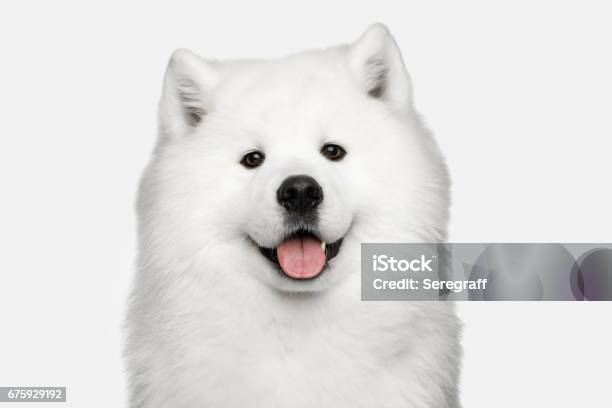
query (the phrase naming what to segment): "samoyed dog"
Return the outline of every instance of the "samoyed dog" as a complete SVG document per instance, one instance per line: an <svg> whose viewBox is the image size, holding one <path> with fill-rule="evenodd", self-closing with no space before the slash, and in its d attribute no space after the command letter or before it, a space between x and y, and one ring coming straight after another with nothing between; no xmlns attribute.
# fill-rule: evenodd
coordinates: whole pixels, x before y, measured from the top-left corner
<svg viewBox="0 0 612 408"><path fill-rule="evenodd" d="M376 23L352 44L301 53L280 59L219 61L204 59L184 50L175 51L167 68L159 110L159 138L153 157L143 176L138 201L140 257L127 319L128 340L125 352L130 380L131 407L149 408L260 407L272 408L331 407L458 407L459 327L451 302L364 302L360 300L360 243L365 242L436 242L445 240L449 208L449 179L444 161L433 138L413 108L410 79L396 43L386 27Z"/></svg>

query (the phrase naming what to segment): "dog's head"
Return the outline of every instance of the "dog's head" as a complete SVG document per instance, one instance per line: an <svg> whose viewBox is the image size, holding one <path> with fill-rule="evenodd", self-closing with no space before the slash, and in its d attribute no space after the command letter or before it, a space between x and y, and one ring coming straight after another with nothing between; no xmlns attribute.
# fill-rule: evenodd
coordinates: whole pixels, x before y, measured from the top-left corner
<svg viewBox="0 0 612 408"><path fill-rule="evenodd" d="M183 49L174 54L167 69L160 109L160 137L155 156L143 179L140 202L142 245L149 262L172 264L198 264L214 273L253 275L281 290L318 291L343 278L343 274L359 275L359 243L444 239L448 205L446 169L434 142L412 109L410 80L396 44L385 26L373 25L354 44L307 52L278 60L207 61Z"/></svg>

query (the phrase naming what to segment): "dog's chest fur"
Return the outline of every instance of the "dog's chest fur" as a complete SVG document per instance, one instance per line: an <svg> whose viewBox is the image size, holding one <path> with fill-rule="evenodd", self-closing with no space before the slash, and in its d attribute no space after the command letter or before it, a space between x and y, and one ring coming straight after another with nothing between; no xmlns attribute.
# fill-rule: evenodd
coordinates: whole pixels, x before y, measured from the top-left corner
<svg viewBox="0 0 612 408"><path fill-rule="evenodd" d="M168 406L187 407L221 406L226 407L300 407L327 406L342 407L455 406L453 379L456 373L458 354L456 340L459 327L450 304L397 302L361 302L358 296L358 281L349 280L325 294L293 295L270 290L255 291L248 288L220 280L213 291L190 283L174 288L164 288L163 302L152 310L166 311L153 317L147 330L152 336L139 365L146 370L147 383L140 385L147 389L148 407Z"/></svg>

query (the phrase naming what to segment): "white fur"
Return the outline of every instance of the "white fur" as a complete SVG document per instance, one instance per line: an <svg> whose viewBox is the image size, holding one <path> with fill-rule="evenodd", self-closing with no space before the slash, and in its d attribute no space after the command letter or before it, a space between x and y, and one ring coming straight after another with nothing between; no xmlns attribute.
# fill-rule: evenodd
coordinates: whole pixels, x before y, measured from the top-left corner
<svg viewBox="0 0 612 408"><path fill-rule="evenodd" d="M449 201L449 183L444 162L433 139L412 108L410 81L396 44L385 26L373 24L355 44L302 53L278 60L208 61L180 49L173 56L167 70L160 108L160 138L152 160L143 177L138 204L140 244L139 266L130 304L126 356L131 382L131 407L179 407L458 407L459 325L451 303L360 302L360 242L432 242L445 240ZM309 174L321 184L325 196L320 208L321 235L329 243L344 236L343 246L321 277L307 282L283 278L254 245L274 247L283 235L283 223L275 192L281 182L292 174ZM320 147L329 141L343 145L348 153L344 160L332 163L320 154ZM238 161L252 148L266 152L265 164L255 169L245 169ZM189 112L202 116L199 124L190 123ZM378 86L379 98L367 93Z"/></svg>

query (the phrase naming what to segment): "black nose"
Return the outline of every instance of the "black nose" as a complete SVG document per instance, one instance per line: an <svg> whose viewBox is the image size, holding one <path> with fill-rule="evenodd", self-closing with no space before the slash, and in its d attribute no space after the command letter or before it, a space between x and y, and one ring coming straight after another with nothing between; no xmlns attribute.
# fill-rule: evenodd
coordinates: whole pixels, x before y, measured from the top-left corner
<svg viewBox="0 0 612 408"><path fill-rule="evenodd" d="M283 181L277 191L277 199L279 203L289 211L303 214L314 210L323 201L323 193L322 189L315 179L306 175L295 175L289 177Z"/></svg>

